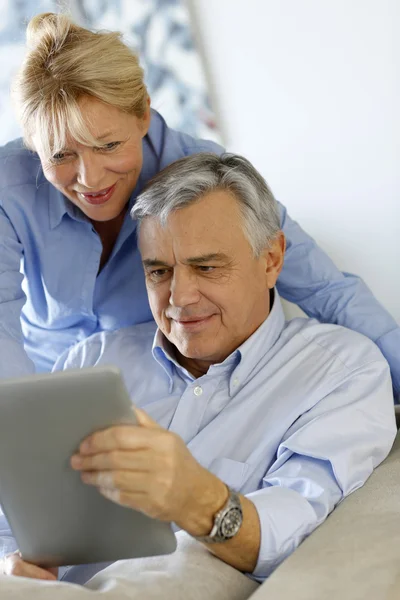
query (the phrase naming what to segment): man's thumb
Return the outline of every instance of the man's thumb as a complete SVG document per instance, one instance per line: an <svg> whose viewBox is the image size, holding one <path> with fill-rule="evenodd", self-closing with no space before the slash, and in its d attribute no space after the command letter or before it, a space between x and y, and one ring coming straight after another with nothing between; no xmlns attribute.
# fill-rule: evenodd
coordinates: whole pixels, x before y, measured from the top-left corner
<svg viewBox="0 0 400 600"><path fill-rule="evenodd" d="M139 408L135 407L134 409L138 422L139 425L146 428L158 429L162 429L160 425L156 422L143 410Z"/></svg>

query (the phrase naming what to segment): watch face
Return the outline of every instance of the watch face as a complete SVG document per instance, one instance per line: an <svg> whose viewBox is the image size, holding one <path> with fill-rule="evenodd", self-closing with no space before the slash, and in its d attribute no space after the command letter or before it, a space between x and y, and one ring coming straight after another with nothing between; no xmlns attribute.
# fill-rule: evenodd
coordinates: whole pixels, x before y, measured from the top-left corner
<svg viewBox="0 0 400 600"><path fill-rule="evenodd" d="M238 531L242 523L242 512L240 508L233 508L227 512L222 521L220 530L223 537L226 538L230 538L234 536Z"/></svg>

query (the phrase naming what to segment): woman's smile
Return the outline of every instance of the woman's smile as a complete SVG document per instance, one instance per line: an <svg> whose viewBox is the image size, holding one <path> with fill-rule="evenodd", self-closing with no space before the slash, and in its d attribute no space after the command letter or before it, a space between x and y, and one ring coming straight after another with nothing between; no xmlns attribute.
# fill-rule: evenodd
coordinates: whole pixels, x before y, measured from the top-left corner
<svg viewBox="0 0 400 600"><path fill-rule="evenodd" d="M93 205L97 205L104 204L110 200L115 190L117 182L111 186L102 190L95 192L77 192L78 196L85 201Z"/></svg>

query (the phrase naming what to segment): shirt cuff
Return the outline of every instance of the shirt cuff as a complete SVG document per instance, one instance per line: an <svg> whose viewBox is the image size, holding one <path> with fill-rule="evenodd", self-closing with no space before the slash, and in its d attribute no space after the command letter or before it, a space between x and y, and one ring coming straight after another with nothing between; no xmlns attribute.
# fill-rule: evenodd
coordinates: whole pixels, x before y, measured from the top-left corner
<svg viewBox="0 0 400 600"><path fill-rule="evenodd" d="M2 511L0 507L0 559L8 554L17 551L17 544L15 538L14 538L9 525L4 514L3 515Z"/></svg>
<svg viewBox="0 0 400 600"><path fill-rule="evenodd" d="M253 572L250 576L254 579L261 582L272 573L278 565L293 552L306 536L310 534L318 524L317 516L309 502L296 491L286 488L273 486L245 495L248 499L252 501L256 508L259 516L261 531L261 541L257 564Z"/></svg>

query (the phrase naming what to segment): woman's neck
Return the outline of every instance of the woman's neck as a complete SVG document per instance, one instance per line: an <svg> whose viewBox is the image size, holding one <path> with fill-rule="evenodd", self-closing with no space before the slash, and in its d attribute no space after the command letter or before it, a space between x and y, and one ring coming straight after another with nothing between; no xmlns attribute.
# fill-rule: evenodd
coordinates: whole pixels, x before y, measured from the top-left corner
<svg viewBox="0 0 400 600"><path fill-rule="evenodd" d="M111 255L124 221L125 215L127 211L127 207L115 218L108 221L97 221L91 220L92 225L99 236L102 244L102 253L100 262L99 273L103 267L104 267Z"/></svg>

